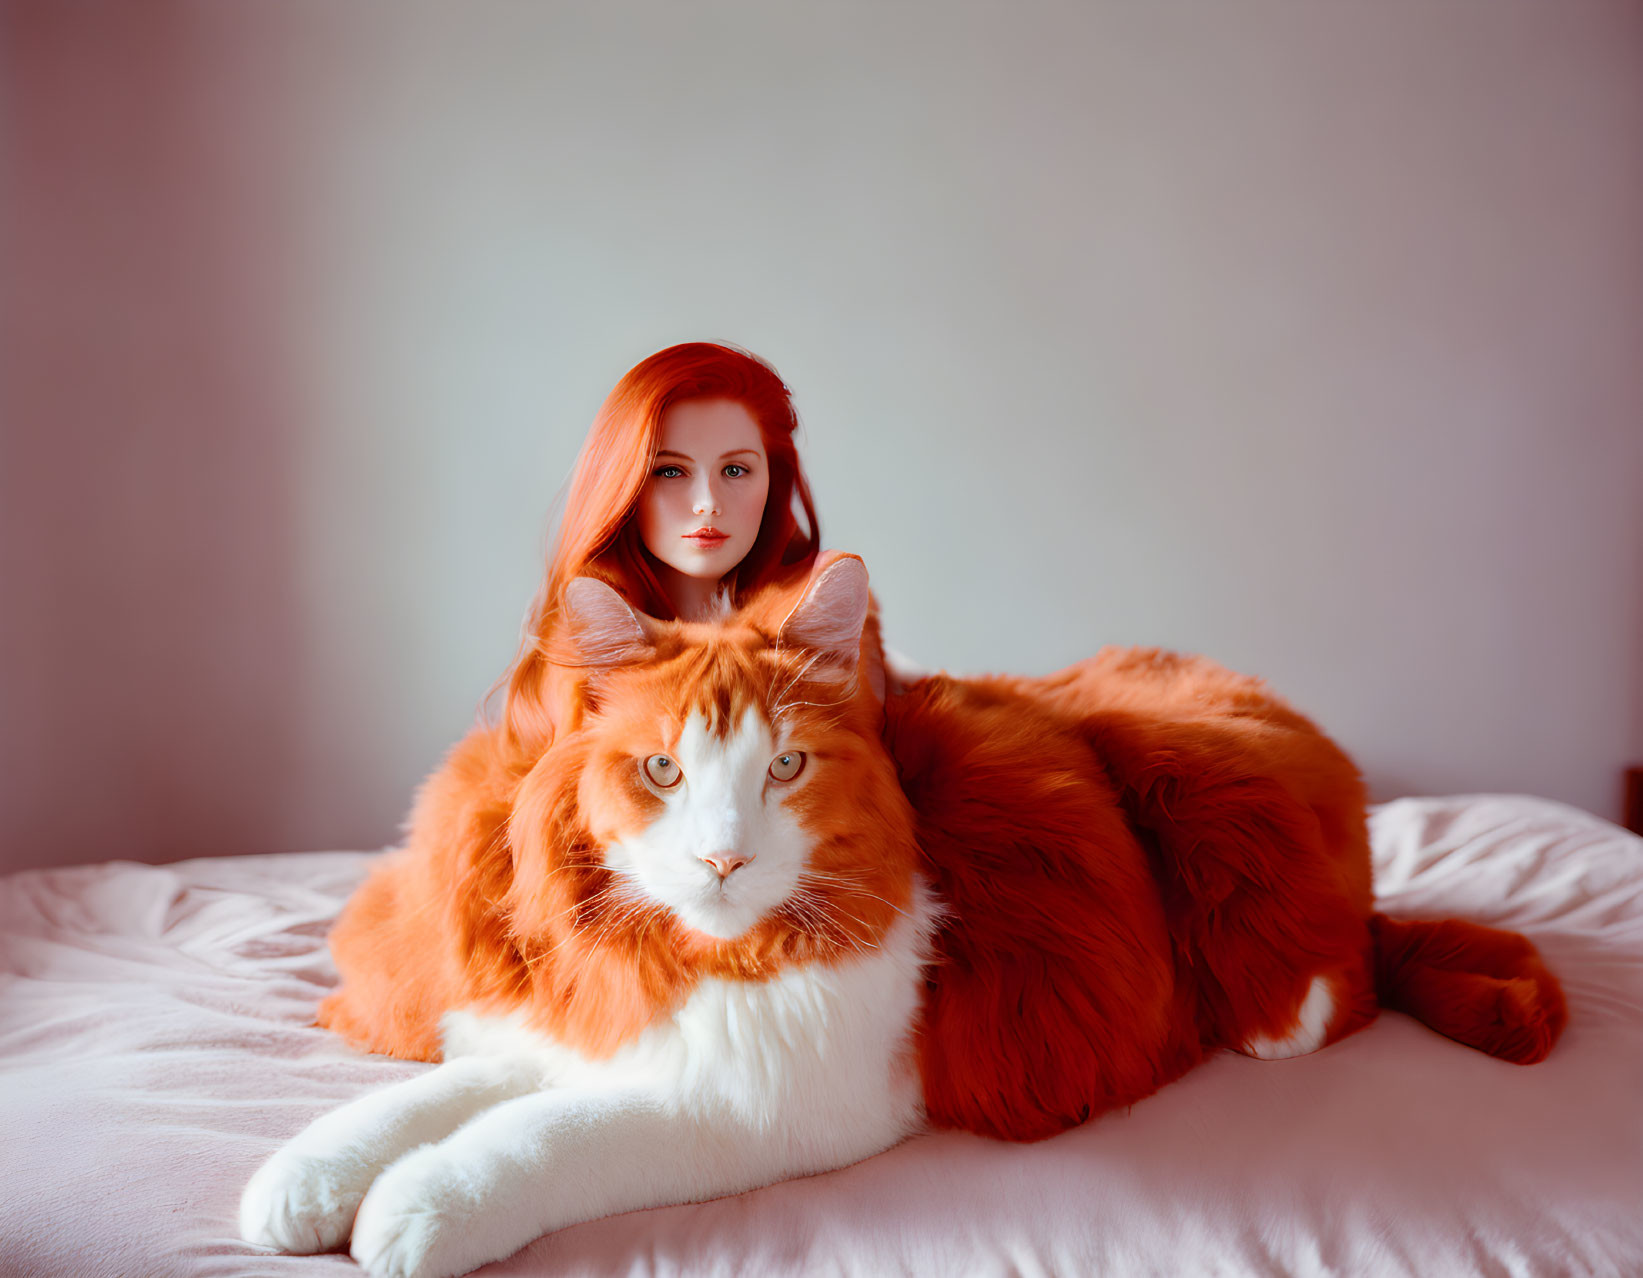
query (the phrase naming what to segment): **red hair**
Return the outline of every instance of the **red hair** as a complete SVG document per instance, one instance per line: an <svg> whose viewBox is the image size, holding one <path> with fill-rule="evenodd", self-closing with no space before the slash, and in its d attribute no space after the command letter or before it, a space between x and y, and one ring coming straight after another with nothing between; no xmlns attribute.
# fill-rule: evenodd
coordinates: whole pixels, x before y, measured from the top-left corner
<svg viewBox="0 0 1643 1278"><path fill-rule="evenodd" d="M799 424L789 389L769 364L745 350L717 343L696 342L671 346L646 358L623 375L598 411L574 468L558 537L532 607L519 653L496 687L506 685L502 724L512 741L540 748L552 740L554 729L549 682L549 642L561 614L564 588L579 575L595 576L614 586L632 606L659 618L673 619L673 608L655 571L655 561L643 545L633 516L660 443L660 417L673 404L692 399L726 399L743 405L758 424L767 458L769 485L764 515L754 545L734 573L733 600L738 606L754 590L779 576L808 575L819 549L819 523L793 438Z"/></svg>

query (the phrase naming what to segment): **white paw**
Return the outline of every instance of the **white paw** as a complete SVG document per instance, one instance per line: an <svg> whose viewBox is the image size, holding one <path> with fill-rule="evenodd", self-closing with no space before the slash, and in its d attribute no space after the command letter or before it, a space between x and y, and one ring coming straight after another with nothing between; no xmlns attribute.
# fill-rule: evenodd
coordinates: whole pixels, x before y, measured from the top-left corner
<svg viewBox="0 0 1643 1278"><path fill-rule="evenodd" d="M1294 1026L1287 1034L1280 1036L1253 1035L1244 1042L1241 1049L1244 1054L1264 1060L1288 1059L1319 1050L1328 1041L1328 1028L1335 1011L1335 1001L1330 980L1322 975L1313 978L1306 995L1296 1013Z"/></svg>
<svg viewBox="0 0 1643 1278"><path fill-rule="evenodd" d="M359 1209L352 1233L351 1256L373 1278L454 1278L506 1252L487 1252L480 1241L475 1207L458 1171L437 1146L428 1146L408 1154L385 1170L372 1186Z"/></svg>
<svg viewBox="0 0 1643 1278"><path fill-rule="evenodd" d="M375 1168L341 1156L326 1157L305 1152L289 1144L268 1160L254 1175L242 1194L239 1217L241 1237L248 1243L304 1254L330 1250L346 1239L360 1203L375 1174Z"/></svg>

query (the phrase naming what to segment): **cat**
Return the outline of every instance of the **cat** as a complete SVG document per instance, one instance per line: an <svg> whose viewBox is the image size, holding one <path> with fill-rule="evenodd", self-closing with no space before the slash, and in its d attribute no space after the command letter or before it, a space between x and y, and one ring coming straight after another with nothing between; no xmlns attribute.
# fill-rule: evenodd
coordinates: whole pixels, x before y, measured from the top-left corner
<svg viewBox="0 0 1643 1278"><path fill-rule="evenodd" d="M511 758L500 734L472 734L419 797L410 846L378 865L346 908L331 937L343 985L323 1003L319 1019L361 1048L444 1063L436 1069L320 1118L259 1169L242 1196L241 1229L247 1240L291 1251L325 1250L349 1238L353 1257L374 1276L461 1274L569 1222L645 1206L713 1197L854 1162L893 1146L923 1122L914 1034L937 913L919 874L913 815L881 739L881 707L859 667L868 588L858 560L831 563L784 618L666 626L635 614L608 585L581 578L567 592L572 651L556 655L586 670L585 709L537 760Z"/></svg>
<svg viewBox="0 0 1643 1278"><path fill-rule="evenodd" d="M322 1003L319 1021L361 1048L441 1065L320 1118L263 1164L241 1197L241 1234L250 1242L306 1253L342 1244L377 1278L461 1274L576 1220L719 1196L865 1159L933 1123L1019 1140L1038 1139L1150 1094L1222 1046L1266 1057L1310 1051L1366 1025L1384 997L1497 1054L1534 1060L1561 1029L1562 996L1523 938L1453 923L1395 924L1372 913L1361 787L1351 763L1312 726L1251 681L1193 660L1111 651L1045 680L927 678L883 701L865 569L856 557L831 555L804 584L772 590L718 623L659 623L632 610L610 586L581 578L567 592L568 637L554 659L582 671L579 710L540 758L515 757L501 734L480 729L461 744L419 795L409 846L381 861L349 903L331 936L342 985Z"/></svg>

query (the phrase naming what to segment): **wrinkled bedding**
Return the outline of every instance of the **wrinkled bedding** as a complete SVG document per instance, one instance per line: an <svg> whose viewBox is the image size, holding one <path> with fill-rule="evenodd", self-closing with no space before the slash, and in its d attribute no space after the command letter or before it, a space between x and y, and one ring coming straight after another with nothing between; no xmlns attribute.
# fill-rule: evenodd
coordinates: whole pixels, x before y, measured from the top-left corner
<svg viewBox="0 0 1643 1278"><path fill-rule="evenodd" d="M1633 1274L1643 1272L1643 840L1570 807L1517 796L1400 799L1372 813L1381 908L1406 916L1456 915L1529 933L1567 989L1571 1026L1548 1061L1528 1068L1505 1064L1448 1041L1399 1014L1385 1013L1371 1029L1309 1057L1267 1063L1223 1053L1150 1099L1047 1142L1020 1147L952 1133L922 1137L855 1167L710 1203L639 1212L569 1228L479 1272L489 1275L945 1274ZM311 1024L316 1003L335 978L324 935L373 855L336 852L198 860L157 867L118 861L0 878L0 1274L27 1277L357 1274L347 1256L283 1257L238 1241L237 1196L261 1160L323 1110L428 1067L357 1054Z"/></svg>

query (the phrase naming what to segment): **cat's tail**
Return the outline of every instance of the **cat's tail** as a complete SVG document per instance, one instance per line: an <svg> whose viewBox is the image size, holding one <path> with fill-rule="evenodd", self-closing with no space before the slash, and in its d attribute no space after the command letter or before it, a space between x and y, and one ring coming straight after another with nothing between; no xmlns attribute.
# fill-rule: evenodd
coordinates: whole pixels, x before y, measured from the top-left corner
<svg viewBox="0 0 1643 1278"><path fill-rule="evenodd" d="M1549 1053L1567 1022L1567 1008L1560 984L1545 965L1531 942L1522 935L1460 920L1403 921L1375 913L1370 920L1374 942L1376 994L1382 1006L1407 1013L1442 1034L1490 1054L1522 1065L1538 1062Z"/></svg>

